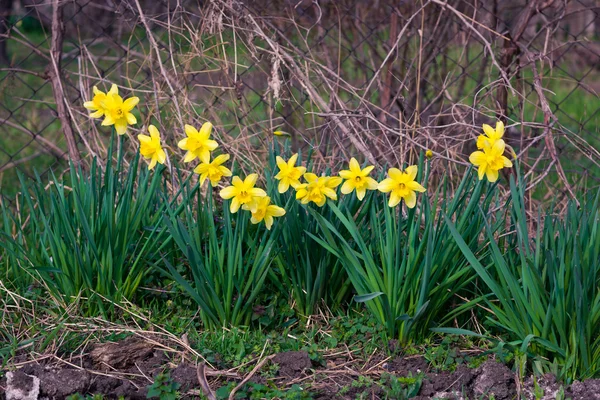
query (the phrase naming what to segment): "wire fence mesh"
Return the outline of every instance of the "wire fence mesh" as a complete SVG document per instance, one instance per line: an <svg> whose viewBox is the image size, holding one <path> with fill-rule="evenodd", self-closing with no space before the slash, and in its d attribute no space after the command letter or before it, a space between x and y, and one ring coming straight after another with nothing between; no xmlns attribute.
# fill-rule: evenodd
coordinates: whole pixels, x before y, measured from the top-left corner
<svg viewBox="0 0 600 400"><path fill-rule="evenodd" d="M138 123L128 134L133 137L152 123L158 126L173 154L185 123L199 125L207 119L214 123L216 139L241 167L250 170L262 165L276 129L288 132L294 149L314 149L315 168L337 168L352 155L382 166L414 161L421 150L432 149L434 176L452 176L465 167L482 124L501 119L508 125L507 142L518 154L523 173L530 177L532 193L538 200L568 198L578 191L596 187L599 176L600 69L600 1L512 0L340 0L188 1L154 0L0 0L0 182L4 196L14 194L17 169L29 175L64 169L69 158L105 157L108 132L89 116L82 104L91 97L94 84L105 91L114 82L122 93L141 97ZM135 150L135 140L127 143Z"/></svg>

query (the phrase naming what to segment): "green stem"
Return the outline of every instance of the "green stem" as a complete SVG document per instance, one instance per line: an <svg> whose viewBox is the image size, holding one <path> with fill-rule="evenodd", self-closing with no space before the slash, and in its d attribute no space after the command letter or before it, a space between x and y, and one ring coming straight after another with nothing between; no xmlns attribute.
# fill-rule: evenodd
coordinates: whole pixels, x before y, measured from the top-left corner
<svg viewBox="0 0 600 400"><path fill-rule="evenodd" d="M118 140L118 151L117 168L117 172L120 172L121 170L124 148L123 139L121 135L119 135ZM113 136L114 134L114 127L113 129Z"/></svg>

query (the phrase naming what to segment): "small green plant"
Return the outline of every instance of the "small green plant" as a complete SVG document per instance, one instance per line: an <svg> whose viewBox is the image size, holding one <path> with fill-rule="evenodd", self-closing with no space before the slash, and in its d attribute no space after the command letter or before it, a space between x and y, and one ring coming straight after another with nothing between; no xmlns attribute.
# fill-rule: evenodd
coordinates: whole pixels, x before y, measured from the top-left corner
<svg viewBox="0 0 600 400"><path fill-rule="evenodd" d="M222 215L214 213L215 203L211 190L205 198L198 192L198 213L190 206L186 207L181 219L175 210L169 208L169 214L165 218L166 225L184 260L183 271L166 260L162 260L167 268L158 267L178 283L183 289L199 306L199 314L206 327L217 329L249 325L252 320L255 302L264 289L266 280L273 258L272 253L278 229L268 230L262 225L251 225L249 212L231 213L228 205L224 206Z"/></svg>
<svg viewBox="0 0 600 400"><path fill-rule="evenodd" d="M515 180L511 176L511 215L509 229L517 233L497 240L493 227L486 226L486 236L491 252L488 256L481 254L465 241L453 222L446 220L452 235L489 292L485 297L488 306L491 311L487 318L493 329L505 333L508 339L502 345L519 351L525 358L515 358L521 378L525 373L525 361L529 360L532 371L536 374L550 372L567 381L597 376L600 371L600 293L600 232L598 228L600 195L590 196L579 204L573 201L568 204L564 219L551 214L538 218L537 230L532 232L529 228L525 198L525 181L519 177ZM441 332L477 335L473 332L450 328L437 330Z"/></svg>
<svg viewBox="0 0 600 400"><path fill-rule="evenodd" d="M104 400L104 396L101 394L88 395L86 396L79 394L81 393L77 393L66 397L66 400ZM119 400L122 398L120 396Z"/></svg>
<svg viewBox="0 0 600 400"><path fill-rule="evenodd" d="M292 188L283 194L277 192L277 181L272 178L278 172L275 159L278 154L272 150L269 160L269 171L267 175L267 188L270 196L279 204L286 204L287 214L281 222L281 233L277 239L278 251L273 263L277 268L277 273L271 273L271 282L281 293L289 293L293 299L294 308L302 319L316 313L319 306L325 305L331 308L337 308L348 299L350 284L347 275L338 259L315 241L309 234L316 234L319 230L318 223L312 216L310 211L316 209L329 220L333 220L333 213L326 207L319 208L301 204L295 200L295 193ZM357 211L361 203L355 196L344 196L339 198L338 203L343 210L349 209L353 213ZM285 148L283 153L289 153L289 149ZM300 154L298 163L303 162ZM307 159L311 158L310 152Z"/></svg>
<svg viewBox="0 0 600 400"><path fill-rule="evenodd" d="M178 391L180 384L175 382L171 379L170 375L167 371L167 373L160 373L155 377L152 385L148 386L147 391L147 399L157 398L160 400L174 400L178 398Z"/></svg>
<svg viewBox="0 0 600 400"><path fill-rule="evenodd" d="M481 182L473 183L473 173L467 173L456 191L453 199L447 199L445 190L435 196L433 204L423 195L420 207L408 209L406 215L389 207L381 196L369 205L368 217L362 223L356 221L354 215L341 209L333 203L328 204L345 229L340 229L331 221L314 212L323 233L315 240L339 259L347 272L357 295L354 299L365 304L369 311L386 330L389 338L396 338L404 345L422 341L432 335L431 328L451 320L474 305L470 303L454 306L458 294L467 289L475 276L459 246L448 240L450 232L443 219L447 216L455 220L459 230L470 244L485 252L485 245L479 241L480 234L485 230L486 217L481 214L481 210L487 213L493 202L495 189ZM426 177L416 177L425 181Z"/></svg>
<svg viewBox="0 0 600 400"><path fill-rule="evenodd" d="M390 374L384 373L379 381L379 385L381 386L386 398L391 399L409 399L417 396L420 390L425 375L422 373L418 373L414 377L410 371L407 377L397 377Z"/></svg>
<svg viewBox="0 0 600 400"><path fill-rule="evenodd" d="M13 267L21 270L13 273L39 277L54 297L66 306L84 297L88 314L94 314L99 310L105 314L104 298L117 302L123 299L133 299L139 286L154 260L158 259L170 243L169 234L161 222L163 214L171 202L162 187L166 181L163 167L154 173L138 166L139 156L135 156L129 166L125 167L123 154L119 154L116 165L109 161L105 168L97 160L92 161L91 168L86 170L72 164L66 179L60 178L52 174L51 184L44 183L39 176L31 183L21 175L21 192L29 195L20 196L19 211L30 215L27 224L20 225L18 217L10 218L5 207L2 212L4 229L0 230L0 244L10 256ZM187 183L181 182L179 192L172 198L177 198L182 191L190 189ZM172 207L172 213L176 215L185 203L184 199L182 204ZM7 229L13 229L18 233L9 235ZM112 140L108 154L112 154Z"/></svg>
<svg viewBox="0 0 600 400"><path fill-rule="evenodd" d="M533 378L534 386L534 395L536 400L541 400L544 396L544 392L543 388L539 386L537 379L538 378L534 376Z"/></svg>

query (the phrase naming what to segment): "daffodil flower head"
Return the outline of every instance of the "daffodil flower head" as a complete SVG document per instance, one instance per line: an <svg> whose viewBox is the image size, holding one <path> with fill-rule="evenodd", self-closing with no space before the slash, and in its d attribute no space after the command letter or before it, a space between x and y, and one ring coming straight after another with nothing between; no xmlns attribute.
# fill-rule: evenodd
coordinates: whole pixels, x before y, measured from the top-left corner
<svg viewBox="0 0 600 400"><path fill-rule="evenodd" d="M201 163L194 169L194 172L200 175L200 185L203 185L204 181L208 178L210 180L212 187L216 187L223 176L224 177L229 177L233 174L228 168L222 165L231 158L228 154L222 154L218 156L211 162L210 159L210 153L208 157L201 159Z"/></svg>
<svg viewBox="0 0 600 400"><path fill-rule="evenodd" d="M366 194L366 190L373 190L377 189L378 184L376 180L370 177L369 175L374 168L374 166L368 166L363 169L360 168L360 165L354 157L350 159L349 170L343 170L339 172L340 177L346 180L340 189L343 194L348 194L355 190L356 190L357 199L362 200Z"/></svg>
<svg viewBox="0 0 600 400"><path fill-rule="evenodd" d="M251 221L253 224L257 224L264 220L267 229L270 230L272 226L274 217L280 217L286 214L286 210L276 205L272 205L270 197L266 196L258 199L253 210L251 206L246 204L242 206L243 209L251 211L252 214Z"/></svg>
<svg viewBox="0 0 600 400"><path fill-rule="evenodd" d="M427 159L431 159L433 157L433 153L432 150L428 149L427 149L425 153L425 155Z"/></svg>
<svg viewBox="0 0 600 400"><path fill-rule="evenodd" d="M187 137L178 142L178 147L187 151L183 161L187 163L197 158L201 160L208 158L211 151L215 150L218 146L217 142L209 138L212 132L213 126L210 122L206 122L202 126L199 131L191 125L185 125L185 132Z"/></svg>
<svg viewBox="0 0 600 400"><path fill-rule="evenodd" d="M485 135L479 135L477 139L477 148L481 150L487 145L492 146L498 140L502 139L503 135L504 135L505 129L504 125L502 121L497 121L495 130L491 126L487 124L483 124L482 127Z"/></svg>
<svg viewBox="0 0 600 400"><path fill-rule="evenodd" d="M107 96L111 96L114 94L118 94L118 88L114 83L110 89L107 93L101 92L95 85L93 88L94 96L92 100L84 102L84 107L91 111L95 111L90 114L90 118L101 118L105 113L105 107L104 102Z"/></svg>
<svg viewBox="0 0 600 400"><path fill-rule="evenodd" d="M302 166L295 166L299 154L293 154L287 162L282 157L278 156L276 158L276 162L279 169L279 174L275 175L275 179L279 180L278 189L278 193L286 193L290 186L297 188L301 184L300 179L306 171L306 168Z"/></svg>
<svg viewBox="0 0 600 400"><path fill-rule="evenodd" d="M307 204L310 202L314 202L317 206L322 207L326 202L327 198L333 200L337 200L337 195L335 188L340 185L342 181L342 177L330 177L324 176L318 177L313 173L307 173L303 175L307 183L306 184L302 184L296 188L296 199L301 201L302 204Z"/></svg>
<svg viewBox="0 0 600 400"><path fill-rule="evenodd" d="M164 164L166 159L166 154L161 145L160 140L161 142L160 133L154 125L150 125L148 129L150 136L139 134L138 138L140 142L140 154L145 158L151 160L148 169L153 169L157 163Z"/></svg>
<svg viewBox="0 0 600 400"><path fill-rule="evenodd" d="M416 176L418 172L418 168L415 164L411 166L407 167L405 171L402 171L396 168L391 168L388 172L388 178L379 183L378 188L382 193L390 193L390 197L388 203L389 207L393 207L400 203L403 199L409 209L416 206L416 192L426 192L425 188L415 181Z"/></svg>
<svg viewBox="0 0 600 400"><path fill-rule="evenodd" d="M499 174L498 171L505 167L509 168L512 167L512 163L508 158L503 155L506 147L505 143L501 138L491 145L487 144L483 147L483 151L476 151L471 154L469 158L470 161L473 165L478 167L478 174L479 180L482 180L485 174L489 182L495 182L498 178Z"/></svg>
<svg viewBox="0 0 600 400"><path fill-rule="evenodd" d="M254 187L258 178L258 174L250 174L243 180L238 176L233 177L231 186L225 188L220 191L220 196L226 200L231 199L230 209L231 213L236 213L242 205L247 205L250 211L254 211L258 205L256 200L266 196L266 192L262 189Z"/></svg>
<svg viewBox="0 0 600 400"><path fill-rule="evenodd" d="M116 131L120 136L126 133L128 125L133 125L137 123L137 119L131 112L135 106L139 103L139 98L134 96L124 100L119 94L107 94L103 102L102 103L105 109L104 112L105 118L102 123L103 126L109 126L114 125Z"/></svg>

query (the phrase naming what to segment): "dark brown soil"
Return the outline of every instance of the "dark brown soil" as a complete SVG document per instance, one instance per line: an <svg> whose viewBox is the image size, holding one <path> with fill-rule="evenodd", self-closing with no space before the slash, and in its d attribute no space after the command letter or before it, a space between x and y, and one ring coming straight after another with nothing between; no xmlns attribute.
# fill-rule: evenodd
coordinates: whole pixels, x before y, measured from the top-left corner
<svg viewBox="0 0 600 400"><path fill-rule="evenodd" d="M358 362L338 357L328 359L326 367L313 363L305 351L277 353L271 361L278 366L277 376L270 378L258 375L252 376L251 381L284 388L299 383L317 399L354 399L360 393L374 399L389 398L385 387L378 386L383 373L400 377L424 373L425 377L416 399L484 399L492 397L497 400L517 399L518 391L514 374L507 366L490 359L474 370L460 364L454 372L433 372L422 356L400 357L385 363L382 357L372 357L369 362ZM40 381L40 398L63 399L72 394L102 394L109 398L145 399L147 387L152 383L151 378L168 369L173 380L180 384L180 393L194 399L200 389L195 365L185 363L175 366L162 351L135 338L114 344L98 346L76 364L81 368L75 368L65 363L52 364L30 363L23 366L13 374L12 382L26 392L35 375ZM589 380L584 382L576 382L565 390L565 395L575 400L600 400L600 380ZM537 384L542 388L544 395L543 400L555 398L561 386L550 374L537 379ZM213 391L231 381L239 382L242 377L236 379L230 373L215 377L213 372L208 379ZM520 389L522 399L535 399L533 378L528 378ZM6 382L6 372L0 382L0 398L5 398ZM362 377L370 379L371 384L363 386L356 384Z"/></svg>

